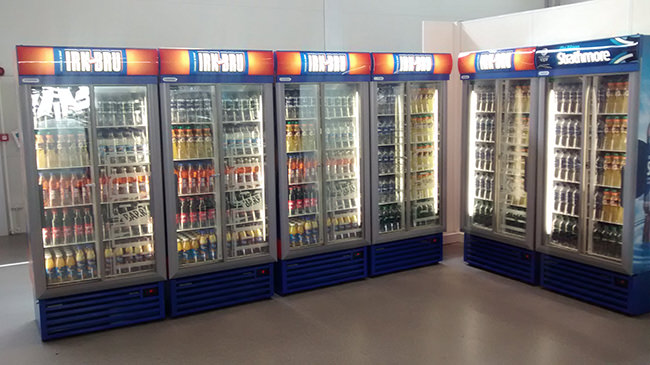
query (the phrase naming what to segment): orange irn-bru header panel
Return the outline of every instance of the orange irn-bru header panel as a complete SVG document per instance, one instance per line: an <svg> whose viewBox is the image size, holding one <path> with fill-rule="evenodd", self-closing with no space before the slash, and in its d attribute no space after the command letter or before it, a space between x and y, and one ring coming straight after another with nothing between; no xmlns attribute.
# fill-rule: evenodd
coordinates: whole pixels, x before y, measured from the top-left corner
<svg viewBox="0 0 650 365"><path fill-rule="evenodd" d="M160 75L229 75L274 76L274 59L272 51L221 50L208 50L198 49L194 50L182 49L160 49Z"/></svg>
<svg viewBox="0 0 650 365"><path fill-rule="evenodd" d="M373 63L373 80L401 80L436 79L447 79L453 65L451 54L415 53L372 53Z"/></svg>
<svg viewBox="0 0 650 365"><path fill-rule="evenodd" d="M460 53L458 57L458 68L462 78L470 78L474 75L478 75L485 74L485 77L494 77L493 73L499 73L518 72L511 77L522 77L521 73L530 74L529 76L534 76L535 72L535 47L528 47L526 48L506 49L489 51L469 52Z"/></svg>
<svg viewBox="0 0 650 365"><path fill-rule="evenodd" d="M71 47L51 47L17 46L18 73L22 76L125 76L158 76L158 52L154 49L99 48Z"/></svg>
<svg viewBox="0 0 650 365"><path fill-rule="evenodd" d="M279 82L294 82L341 81L345 80L356 81L369 81L372 62L370 53L323 52L279 51L275 53L277 68L276 73Z"/></svg>

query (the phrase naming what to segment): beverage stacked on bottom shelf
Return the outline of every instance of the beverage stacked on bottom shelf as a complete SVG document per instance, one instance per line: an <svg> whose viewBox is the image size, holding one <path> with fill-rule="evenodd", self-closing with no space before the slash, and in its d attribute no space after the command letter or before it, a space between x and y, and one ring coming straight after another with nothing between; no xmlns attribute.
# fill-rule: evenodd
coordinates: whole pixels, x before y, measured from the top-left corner
<svg viewBox="0 0 650 365"><path fill-rule="evenodd" d="M51 249L46 249L44 254L47 283L52 284L65 283L98 278L97 263L94 245L77 245L79 246Z"/></svg>
<svg viewBox="0 0 650 365"><path fill-rule="evenodd" d="M218 243L215 229L205 229L207 230L202 230L185 233L179 233L177 236L177 247L179 264L184 265L188 264L222 260L223 254Z"/></svg>

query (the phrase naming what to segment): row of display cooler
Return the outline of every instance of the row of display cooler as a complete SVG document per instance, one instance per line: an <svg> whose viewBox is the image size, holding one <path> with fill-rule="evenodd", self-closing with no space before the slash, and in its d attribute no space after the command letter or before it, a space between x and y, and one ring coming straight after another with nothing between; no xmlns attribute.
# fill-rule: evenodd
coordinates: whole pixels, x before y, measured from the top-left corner
<svg viewBox="0 0 650 365"><path fill-rule="evenodd" d="M37 319L44 340L207 310L301 291L438 262L442 259L442 129L446 90L451 64L450 54L394 54L191 50L94 49L18 46L17 53L22 106L29 222L28 230Z"/></svg>

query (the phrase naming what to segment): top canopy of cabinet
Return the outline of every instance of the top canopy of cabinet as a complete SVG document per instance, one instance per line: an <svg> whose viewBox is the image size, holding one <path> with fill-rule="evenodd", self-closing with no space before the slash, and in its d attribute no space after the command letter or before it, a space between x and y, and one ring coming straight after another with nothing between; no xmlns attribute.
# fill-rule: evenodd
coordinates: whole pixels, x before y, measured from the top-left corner
<svg viewBox="0 0 650 365"><path fill-rule="evenodd" d="M372 72L372 81L379 81L440 80L448 80L453 64L452 58L451 54L445 53L372 53L372 59L373 63Z"/></svg>

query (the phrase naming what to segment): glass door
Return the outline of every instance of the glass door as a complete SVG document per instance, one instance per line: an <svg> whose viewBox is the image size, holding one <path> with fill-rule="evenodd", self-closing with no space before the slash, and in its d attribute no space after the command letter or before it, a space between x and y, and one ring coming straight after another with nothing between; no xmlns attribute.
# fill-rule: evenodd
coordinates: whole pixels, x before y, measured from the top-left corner
<svg viewBox="0 0 650 365"><path fill-rule="evenodd" d="M526 234L527 222L527 196L526 187L529 139L531 80L506 80L499 82L498 86L500 95L497 121L499 125L497 132L497 169L498 173L496 177L497 185L497 220L496 231L523 238Z"/></svg>
<svg viewBox="0 0 650 365"><path fill-rule="evenodd" d="M619 261L622 253L623 221L622 190L622 183L623 173L626 162L628 113L629 75L619 75L597 76L593 78L592 94L595 101L590 109L593 115L589 120L589 135L588 154L590 162L589 166L595 167L588 170L588 203L587 212L592 212L587 216L588 236L586 249L588 254L608 259Z"/></svg>
<svg viewBox="0 0 650 365"><path fill-rule="evenodd" d="M150 150L147 107L147 94L145 86L96 86L94 90L94 106L96 113L97 156L99 177L98 182L99 192L103 266L104 274L108 277L114 277L153 271L155 267L153 237L153 219L150 209Z"/></svg>
<svg viewBox="0 0 650 365"><path fill-rule="evenodd" d="M224 204L226 254L228 258L241 258L269 254L268 215L265 192L265 169L266 157L264 153L264 139L262 99L263 91L262 85L254 84L242 85L222 85L220 89L222 112L221 124L223 167L222 165L223 186L222 200Z"/></svg>
<svg viewBox="0 0 650 365"><path fill-rule="evenodd" d="M175 85L170 87L170 119L172 134L172 149L176 197L176 238L179 266L184 267L223 260L222 246L219 242L220 224L216 215L219 199L215 173L219 168L215 144L216 132L214 128L215 116L213 101L216 97L215 88L211 86L197 86Z"/></svg>
<svg viewBox="0 0 650 365"><path fill-rule="evenodd" d="M406 213L405 192L406 177L405 162L407 158L404 138L405 134L404 107L406 90L404 83L379 83L377 87L377 118L376 123L377 127L378 179L379 229L380 234L405 230Z"/></svg>
<svg viewBox="0 0 650 365"><path fill-rule="evenodd" d="M42 194L40 199L42 239L47 286L51 287L97 279L101 276L97 263L97 236L95 232L96 200L94 163L89 153L89 145L91 141L91 126L90 117L91 103L90 86L65 86L57 87L39 86L31 88L31 103L35 138L36 166L38 171L39 185Z"/></svg>
<svg viewBox="0 0 650 365"><path fill-rule="evenodd" d="M471 82L470 87L469 107L468 146L467 213L470 219L469 224L474 227L490 230L494 230L495 218L494 220L495 178L496 127L495 129L497 103L496 80L477 80Z"/></svg>
<svg viewBox="0 0 650 365"><path fill-rule="evenodd" d="M315 84L286 84L285 89L284 101L285 111L285 134L287 161L288 201L288 220L282 222L287 222L289 235L289 248L294 249L316 246L323 243L323 237L320 229L323 225L321 213L322 209L320 199L322 195L321 172L322 163L321 154L320 94L319 85ZM328 155L325 168L335 174L344 163Z"/></svg>
<svg viewBox="0 0 650 365"><path fill-rule="evenodd" d="M585 123L589 118L584 112L585 95L589 95L589 89L583 77L561 77L548 80L547 109L547 120L544 127L547 138L545 147L546 153L544 225L545 243L551 246L572 251L579 251L579 243L583 238L582 215L582 194L584 190L583 175L584 160L589 157L584 155L586 139L584 133Z"/></svg>
<svg viewBox="0 0 650 365"><path fill-rule="evenodd" d="M435 225L441 223L440 214L440 159L439 150L441 141L440 117L440 86L432 82L423 83L409 83L409 102L410 122L409 129L410 135L408 148L409 154L409 184L410 202L409 227L415 227Z"/></svg>
<svg viewBox="0 0 650 365"><path fill-rule="evenodd" d="M360 105L359 86L355 84L326 83L323 87L324 100L322 132L325 197L327 243L336 243L355 240L363 237L361 209L362 202L361 191L361 154Z"/></svg>

